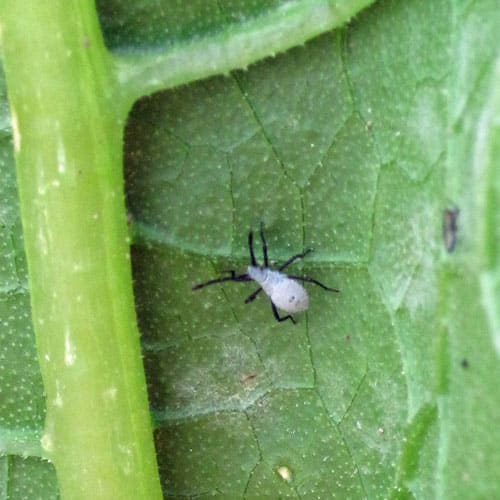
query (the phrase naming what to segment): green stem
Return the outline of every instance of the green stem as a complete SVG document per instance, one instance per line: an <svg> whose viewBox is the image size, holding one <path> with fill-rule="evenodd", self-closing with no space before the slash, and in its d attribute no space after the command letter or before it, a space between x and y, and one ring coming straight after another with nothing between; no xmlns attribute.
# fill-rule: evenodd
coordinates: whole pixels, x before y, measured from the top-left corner
<svg viewBox="0 0 500 500"><path fill-rule="evenodd" d="M124 201L122 166L122 141L125 101L114 78L113 66L105 49L92 0L71 0L33 1L3 0L0 9L0 25L11 114L25 244L28 263L33 317L39 358L47 399L46 425L42 445L48 457L54 462L63 498L142 498L153 499L161 497L134 306Z"/></svg>

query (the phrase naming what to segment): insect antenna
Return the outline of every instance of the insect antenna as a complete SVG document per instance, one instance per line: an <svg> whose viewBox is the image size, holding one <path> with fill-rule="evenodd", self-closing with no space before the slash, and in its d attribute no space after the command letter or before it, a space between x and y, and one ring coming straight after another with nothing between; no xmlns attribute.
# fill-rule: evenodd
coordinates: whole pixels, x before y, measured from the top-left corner
<svg viewBox="0 0 500 500"><path fill-rule="evenodd" d="M268 257L267 248L267 243L264 234L264 225L262 221L260 224L260 235L262 242L262 246L264 261L264 267L267 268L269 267Z"/></svg>
<svg viewBox="0 0 500 500"><path fill-rule="evenodd" d="M251 265L255 267L259 266L258 265L255 258L253 246L253 233L254 232L250 231L248 237L248 244L251 262Z"/></svg>

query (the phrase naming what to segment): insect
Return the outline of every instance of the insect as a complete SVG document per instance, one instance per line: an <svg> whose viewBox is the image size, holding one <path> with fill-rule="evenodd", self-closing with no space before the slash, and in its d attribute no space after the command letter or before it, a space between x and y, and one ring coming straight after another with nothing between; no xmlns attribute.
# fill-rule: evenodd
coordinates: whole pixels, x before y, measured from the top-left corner
<svg viewBox="0 0 500 500"><path fill-rule="evenodd" d="M250 256L250 264L247 268L247 272L239 275L233 270L224 271L230 275L209 280L194 286L191 290L195 291L210 285L229 281L240 282L255 281L261 286L245 299L245 304L252 302L263 291L267 294L270 300L274 317L279 322L289 320L295 324L295 319L289 314L285 316L279 316L278 308L288 313L294 313L306 310L310 304L306 289L298 281L313 283L328 291L339 293L338 289L330 288L311 277L286 274L282 272L295 261L304 257L313 250L308 248L305 252L294 255L276 269L270 268L268 257L266 240L264 234L264 226L261 221L260 230L260 235L262 242L264 265L260 267L256 260L253 247L253 232L249 231L248 244Z"/></svg>

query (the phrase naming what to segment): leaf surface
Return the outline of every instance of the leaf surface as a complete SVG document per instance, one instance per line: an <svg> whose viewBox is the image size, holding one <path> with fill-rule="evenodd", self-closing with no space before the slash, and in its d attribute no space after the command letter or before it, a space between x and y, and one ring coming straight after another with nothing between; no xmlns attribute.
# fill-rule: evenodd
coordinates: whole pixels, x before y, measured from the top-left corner
<svg viewBox="0 0 500 500"><path fill-rule="evenodd" d="M251 67L168 90L136 102L125 132L125 170L127 199L134 239L133 255L134 283L152 411L156 422L156 443L165 495L176 498L318 498L492 498L498 495L497 421L499 416L500 282L498 255L500 61L496 40L500 18L495 1L434 3L385 1L362 12L348 25ZM53 498L57 487L51 466L41 460L37 441L44 420L43 392L35 357L15 189L6 105L2 113L0 210L2 292L0 296L2 353L0 421L3 457L0 490L25 499L36 477L40 498ZM107 43L115 54L146 54L201 38L208 40L233 26L264 17L282 6L280 2L192 2L189 10L171 2L97 2ZM243 300L255 289L248 283L227 283L192 292L190 287L231 268L243 273L248 263L247 234L264 220L270 258L278 263L310 247L315 252L289 269L295 274L304 273L342 291L334 295L309 285L311 309L297 317L298 324L276 323L264 294L247 306ZM456 249L447 253L442 236L443 210L459 208Z"/></svg>

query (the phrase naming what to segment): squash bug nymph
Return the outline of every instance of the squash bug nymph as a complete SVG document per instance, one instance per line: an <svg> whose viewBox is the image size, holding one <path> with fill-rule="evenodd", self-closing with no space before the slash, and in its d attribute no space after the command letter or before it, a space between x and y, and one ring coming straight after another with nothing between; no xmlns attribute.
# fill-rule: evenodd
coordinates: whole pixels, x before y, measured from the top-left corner
<svg viewBox="0 0 500 500"><path fill-rule="evenodd" d="M280 318L277 308L289 313L301 312L309 308L309 299L307 291L298 281L306 282L315 284L327 291L339 292L338 289L330 288L310 277L287 274L283 272L291 263L306 256L313 249L308 249L304 252L292 256L283 264L276 269L270 268L267 251L267 245L264 233L264 226L261 222L260 235L262 242L264 265L259 266L256 260L253 247L253 232L249 231L248 244L250 256L250 264L247 268L247 272L238 276L234 270L225 271L230 275L216 278L194 286L192 290L197 290L213 284L230 281L241 282L254 281L261 285L245 300L246 304L252 302L262 290L269 298L275 319L280 322L290 319L295 325L295 319L289 314Z"/></svg>

